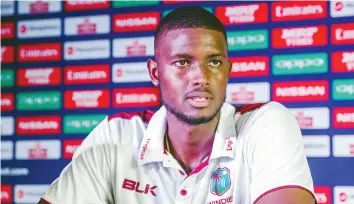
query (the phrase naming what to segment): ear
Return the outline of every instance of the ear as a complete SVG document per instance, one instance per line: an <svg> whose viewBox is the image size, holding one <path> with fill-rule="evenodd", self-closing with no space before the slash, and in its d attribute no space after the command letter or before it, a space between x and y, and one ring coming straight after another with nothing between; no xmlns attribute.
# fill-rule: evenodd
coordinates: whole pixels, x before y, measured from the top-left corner
<svg viewBox="0 0 354 204"><path fill-rule="evenodd" d="M148 59L147 64L148 69L151 80L154 85L154 86L158 86L159 83L158 78L158 74L157 63L151 59Z"/></svg>
<svg viewBox="0 0 354 204"><path fill-rule="evenodd" d="M229 65L229 77L230 75L230 74L232 70L232 63L229 59L228 61Z"/></svg>

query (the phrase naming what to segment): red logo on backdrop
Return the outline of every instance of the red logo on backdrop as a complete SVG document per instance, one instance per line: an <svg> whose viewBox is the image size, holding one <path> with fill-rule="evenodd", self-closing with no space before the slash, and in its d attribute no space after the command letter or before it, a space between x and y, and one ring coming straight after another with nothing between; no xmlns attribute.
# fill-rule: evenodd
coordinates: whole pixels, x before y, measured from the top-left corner
<svg viewBox="0 0 354 204"><path fill-rule="evenodd" d="M335 128L354 128L354 107L335 107L333 110L332 116L333 126Z"/></svg>
<svg viewBox="0 0 354 204"><path fill-rule="evenodd" d="M130 31L155 30L160 20L160 13L158 12L145 12L143 13L139 13L119 14L114 16L113 19L113 28L114 32L125 32Z"/></svg>
<svg viewBox="0 0 354 204"><path fill-rule="evenodd" d="M64 77L65 75L64 82L66 84L85 84L104 83L108 83L110 80L110 69L108 64L104 64L102 65L91 65L69 66L65 67L64 72Z"/></svg>
<svg viewBox="0 0 354 204"><path fill-rule="evenodd" d="M333 52L331 55L331 59L332 65L331 63L332 71L335 72L354 72L354 51L340 51L336 52Z"/></svg>
<svg viewBox="0 0 354 204"><path fill-rule="evenodd" d="M318 46L322 46L327 44L327 28L324 24L319 26L307 26L303 27L283 28L276 28L272 30L272 44L273 48L292 48L301 47Z"/></svg>
<svg viewBox="0 0 354 204"><path fill-rule="evenodd" d="M1 23L1 39L10 39L14 37L14 23L12 22L3 22L5 23Z"/></svg>
<svg viewBox="0 0 354 204"><path fill-rule="evenodd" d="M12 190L12 186L10 185L1 185L1 198L0 202L3 203L12 203L13 199L12 192L13 192Z"/></svg>
<svg viewBox="0 0 354 204"><path fill-rule="evenodd" d="M286 1L284 2L276 2L272 3L272 13L271 11L273 21L284 21L297 20L314 19L325 18L327 15L327 2L325 1Z"/></svg>
<svg viewBox="0 0 354 204"><path fill-rule="evenodd" d="M14 62L14 46L2 46L1 49L1 63L10 63Z"/></svg>
<svg viewBox="0 0 354 204"><path fill-rule="evenodd" d="M160 94L158 89L156 88L131 88L123 89L125 88L121 89L114 89L113 95L114 97L113 101L114 107L118 108L123 107L135 107L154 106L159 106L160 104Z"/></svg>
<svg viewBox="0 0 354 204"><path fill-rule="evenodd" d="M59 134L61 130L61 117L59 116L18 116L16 120L16 130L17 134L24 135L36 135L41 134L39 135L48 134Z"/></svg>
<svg viewBox="0 0 354 204"><path fill-rule="evenodd" d="M146 45L142 44L140 44L138 40L135 40L132 45L127 46L126 49L127 52L127 56L137 56L146 55Z"/></svg>
<svg viewBox="0 0 354 204"><path fill-rule="evenodd" d="M30 13L48 13L49 9L49 4L48 2L44 2L40 0L36 1L30 4Z"/></svg>
<svg viewBox="0 0 354 204"><path fill-rule="evenodd" d="M303 111L299 111L297 112L295 117L298 122L299 126L302 128L308 128L313 127L313 117L311 116L307 116Z"/></svg>
<svg viewBox="0 0 354 204"><path fill-rule="evenodd" d="M267 3L260 3L258 4L234 5L235 6L224 6L216 7L215 14L220 20L224 25L242 24L247 23L260 23L267 22L268 20L268 8Z"/></svg>
<svg viewBox="0 0 354 204"><path fill-rule="evenodd" d="M31 148L30 147L28 151L29 155L29 158L32 159L43 159L47 158L47 153L48 149L46 148L41 147L40 143L36 143L35 147Z"/></svg>
<svg viewBox="0 0 354 204"><path fill-rule="evenodd" d="M315 195L316 199L318 204L331 204L331 190L329 186L316 186L314 187Z"/></svg>
<svg viewBox="0 0 354 204"><path fill-rule="evenodd" d="M339 44L354 44L354 23L348 23L344 24L335 24L331 26L331 43L336 45Z"/></svg>
<svg viewBox="0 0 354 204"><path fill-rule="evenodd" d="M74 153L81 144L83 140L64 140L63 143L63 158L66 159L72 159L72 157Z"/></svg>
<svg viewBox="0 0 354 204"><path fill-rule="evenodd" d="M233 77L246 77L261 76L265 76L269 75L269 58L266 56L253 56L249 57L245 57L231 58L230 59L232 63L232 70L230 76Z"/></svg>
<svg viewBox="0 0 354 204"><path fill-rule="evenodd" d="M110 5L108 0L65 0L65 10L68 11L73 11L88 10L92 10L109 8Z"/></svg>
<svg viewBox="0 0 354 204"><path fill-rule="evenodd" d="M281 102L288 102L309 101L321 101L328 100L329 96L328 87L328 81L324 80L317 80L315 81L304 81L282 82L277 82L273 83L273 100Z"/></svg>
<svg viewBox="0 0 354 204"><path fill-rule="evenodd" d="M81 90L69 91L65 91L64 96L64 106L66 109L70 109L91 108L109 108L110 104L110 93L108 89L101 89L99 90Z"/></svg>
<svg viewBox="0 0 354 204"><path fill-rule="evenodd" d="M20 86L32 86L53 85L59 85L61 82L61 72L59 67L49 67L47 68L36 68L22 69L18 69L17 76L17 84Z"/></svg>
<svg viewBox="0 0 354 204"><path fill-rule="evenodd" d="M51 61L59 61L61 58L61 52L62 52L60 43L43 43L41 44L35 44L19 45L18 50L18 58L19 62L32 62Z"/></svg>
<svg viewBox="0 0 354 204"><path fill-rule="evenodd" d="M12 111L14 108L14 97L13 93L2 93L1 96L1 111Z"/></svg>
<svg viewBox="0 0 354 204"><path fill-rule="evenodd" d="M94 22L90 22L89 18L86 18L83 23L78 25L77 30L78 28L77 33L80 34L92 34L96 33L96 24Z"/></svg>

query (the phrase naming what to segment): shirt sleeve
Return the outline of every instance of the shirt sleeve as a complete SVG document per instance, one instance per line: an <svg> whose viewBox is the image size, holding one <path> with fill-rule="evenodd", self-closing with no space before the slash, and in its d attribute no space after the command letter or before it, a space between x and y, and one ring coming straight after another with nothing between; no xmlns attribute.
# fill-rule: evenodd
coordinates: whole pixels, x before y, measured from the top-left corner
<svg viewBox="0 0 354 204"><path fill-rule="evenodd" d="M300 188L309 191L314 196L313 183L304 148L302 136L300 128L295 118L286 107L276 102L270 102L258 110L250 116L248 131L247 153L247 160L251 173L251 199L253 204L264 195L275 190L283 188Z"/></svg>
<svg viewBox="0 0 354 204"><path fill-rule="evenodd" d="M60 204L64 203L69 204L86 204L93 203L98 204L109 203L113 203L113 199L111 187L111 176L110 163L112 160L113 155L112 148L112 144L102 141L98 144L91 144L87 142L93 138L103 138L102 134L109 134L109 128L107 119L105 119L88 135L87 140L83 142L83 146L79 148L80 151L76 153L72 160L63 170L60 175L51 185L46 193L42 198L46 201L52 204Z"/></svg>

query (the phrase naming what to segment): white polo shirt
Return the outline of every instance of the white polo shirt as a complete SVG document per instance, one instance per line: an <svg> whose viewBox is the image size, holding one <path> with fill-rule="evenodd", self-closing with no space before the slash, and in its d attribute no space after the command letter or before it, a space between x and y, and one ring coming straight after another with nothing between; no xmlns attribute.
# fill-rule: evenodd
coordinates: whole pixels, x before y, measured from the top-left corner
<svg viewBox="0 0 354 204"><path fill-rule="evenodd" d="M48 203L85 204L115 203L120 204L225 204L252 204L265 194L280 188L302 188L314 194L313 183L306 157L300 129L295 118L284 106L273 101L262 106L256 105L249 105L236 109L232 105L225 103L221 109L220 119L216 132L211 154L196 168L188 176L173 157L164 150L163 140L166 129L166 110L163 106L154 114L146 111L135 115L124 113L119 114L113 117L108 117L93 130L75 153L72 161L52 184L49 190L43 197Z"/></svg>

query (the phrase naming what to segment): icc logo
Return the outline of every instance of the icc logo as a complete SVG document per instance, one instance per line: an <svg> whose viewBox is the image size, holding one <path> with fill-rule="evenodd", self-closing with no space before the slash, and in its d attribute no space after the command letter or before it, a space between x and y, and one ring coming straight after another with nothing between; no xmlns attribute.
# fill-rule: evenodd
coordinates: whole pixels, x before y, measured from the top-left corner
<svg viewBox="0 0 354 204"><path fill-rule="evenodd" d="M219 168L216 170L212 172L210 190L212 194L219 196L223 195L230 187L231 186L230 171L228 168L224 167L225 168Z"/></svg>

